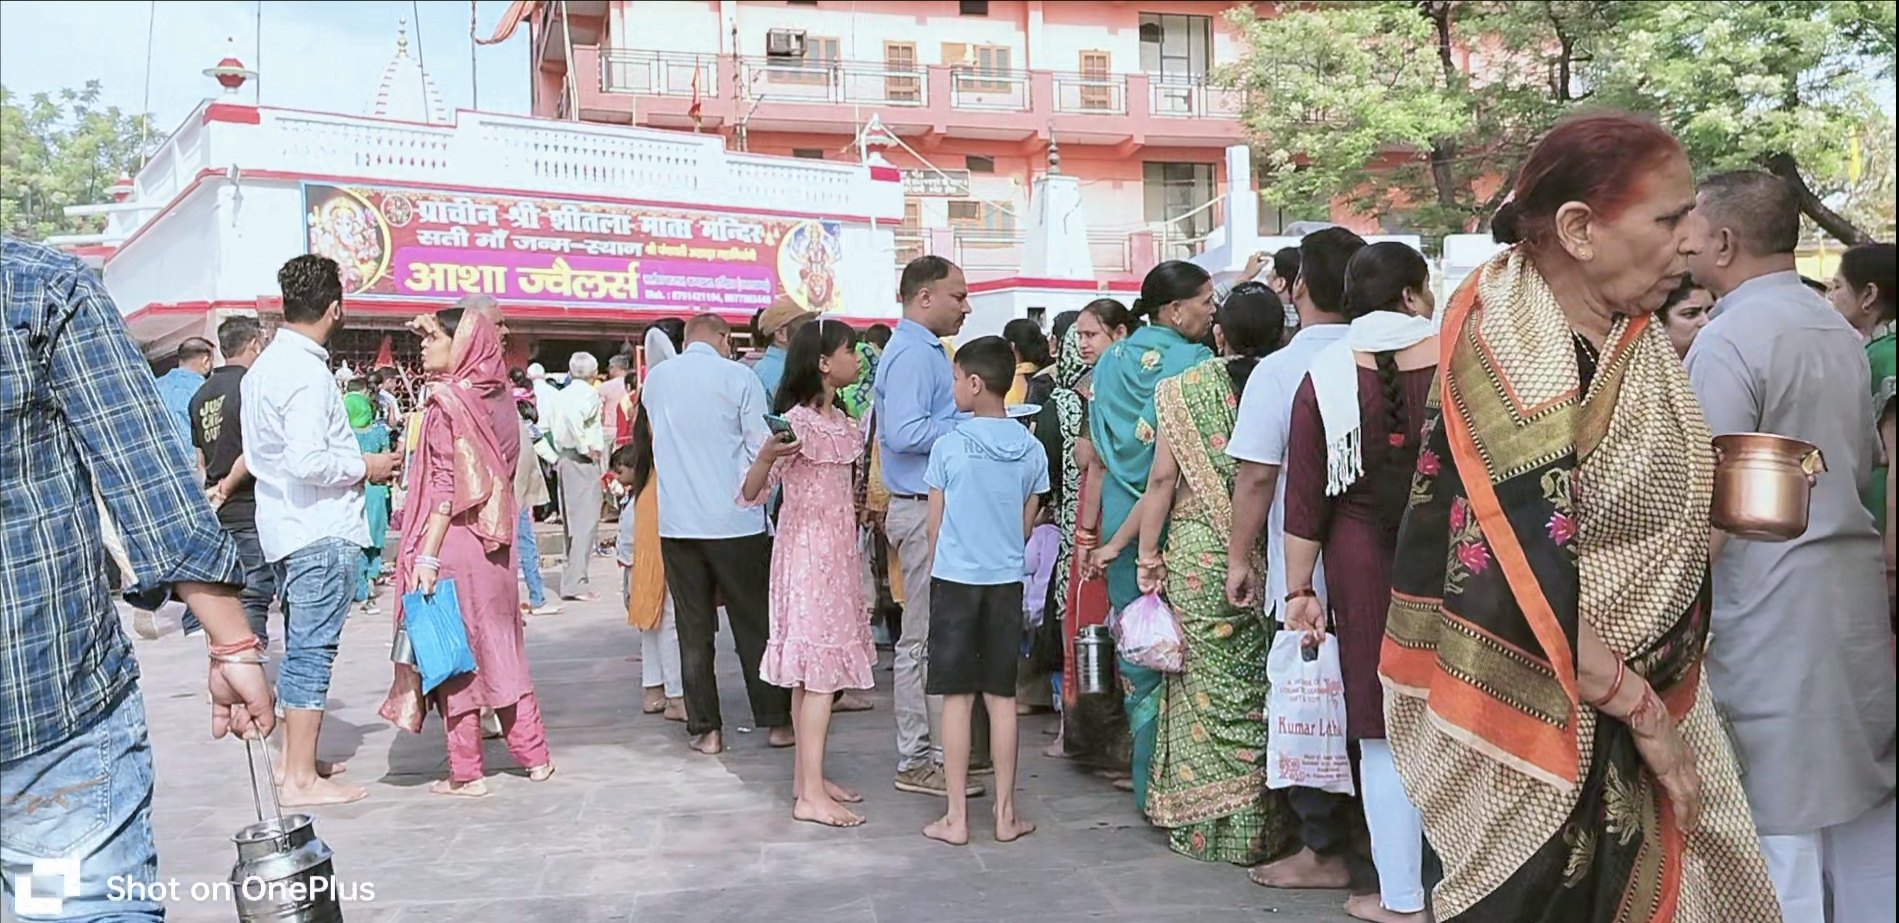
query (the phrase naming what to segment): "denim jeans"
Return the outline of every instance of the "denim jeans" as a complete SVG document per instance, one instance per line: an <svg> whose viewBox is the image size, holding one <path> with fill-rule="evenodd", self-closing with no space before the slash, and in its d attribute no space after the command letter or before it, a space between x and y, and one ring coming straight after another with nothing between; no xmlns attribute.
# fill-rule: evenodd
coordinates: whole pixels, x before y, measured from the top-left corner
<svg viewBox="0 0 1899 923"><path fill-rule="evenodd" d="M252 630L268 646L268 613L270 605L276 595L277 583L274 569L264 558L254 521L235 527L226 525L225 529L236 544L245 575L245 584L240 597ZM196 616L187 609L182 620L182 626L187 632L198 630L201 626Z"/></svg>
<svg viewBox="0 0 1899 923"><path fill-rule="evenodd" d="M520 512L516 541L516 552L519 558L519 566L528 594L528 601L531 607L538 608L545 604L545 587L533 525L532 510L524 507Z"/></svg>
<svg viewBox="0 0 1899 923"><path fill-rule="evenodd" d="M138 889L125 890L124 882L150 883L157 880L157 856L150 819L154 777L142 694L135 686L84 730L48 750L0 765L0 858L9 905L22 921L74 920L140 923L163 920L163 908L156 901L111 898L147 896Z"/></svg>
<svg viewBox="0 0 1899 923"><path fill-rule="evenodd" d="M296 551L274 564L283 602L286 625L285 653L278 676L278 696L281 708L320 710L325 708L333 663L339 646L340 635L360 572L361 548L344 538L325 538Z"/></svg>

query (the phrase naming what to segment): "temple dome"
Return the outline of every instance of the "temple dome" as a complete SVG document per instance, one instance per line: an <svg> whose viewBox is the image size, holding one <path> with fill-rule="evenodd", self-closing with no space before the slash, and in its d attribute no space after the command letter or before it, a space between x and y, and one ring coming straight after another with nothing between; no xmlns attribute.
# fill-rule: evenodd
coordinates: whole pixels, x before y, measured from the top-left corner
<svg viewBox="0 0 1899 923"><path fill-rule="evenodd" d="M405 18L399 21L395 54L384 70L371 105L371 114L377 117L424 123L448 123L450 119L440 91L424 69L421 61L410 53L407 35L407 24Z"/></svg>

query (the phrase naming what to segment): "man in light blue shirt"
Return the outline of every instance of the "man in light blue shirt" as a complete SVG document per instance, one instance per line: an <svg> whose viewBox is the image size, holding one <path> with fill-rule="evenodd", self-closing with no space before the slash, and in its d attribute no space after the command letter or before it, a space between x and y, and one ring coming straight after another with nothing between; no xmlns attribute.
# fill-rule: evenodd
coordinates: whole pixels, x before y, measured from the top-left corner
<svg viewBox="0 0 1899 923"><path fill-rule="evenodd" d="M763 682L759 670L769 633L768 603L771 547L763 508L739 504L741 480L770 434L763 418L767 409L758 381L744 365L730 359L730 325L715 314L699 314L687 322L685 351L650 368L640 397L652 427L662 558L674 605L688 730L696 750L709 755L722 751L722 719L713 659L718 616L715 597L723 597L757 727L768 729L771 746L792 746L789 690Z"/></svg>
<svg viewBox="0 0 1899 923"><path fill-rule="evenodd" d="M177 355L177 366L155 381L163 406L176 426L181 443L189 449L192 445L189 405L192 399L207 380L212 364L214 349L209 340L199 337L191 337L181 343Z"/></svg>
<svg viewBox="0 0 1899 923"><path fill-rule="evenodd" d="M768 343L764 355L753 364L752 370L763 387L768 407L773 403L776 391L782 379L789 340L812 315L790 297L782 295L758 316L757 334Z"/></svg>
<svg viewBox="0 0 1899 923"><path fill-rule="evenodd" d="M935 442L955 429L957 414L953 395L951 362L941 338L956 335L969 312L967 283L962 271L948 260L932 255L911 260L902 273L899 290L905 315L891 335L874 384L874 417L881 454L882 475L890 497L885 532L900 559L905 600L900 641L895 645L893 690L898 730L899 761L895 782L897 790L946 797L947 791L939 756L932 756L932 741L937 740L929 701L925 696L932 554L928 533L928 486L924 474ZM971 793L980 793L980 786L970 785Z"/></svg>

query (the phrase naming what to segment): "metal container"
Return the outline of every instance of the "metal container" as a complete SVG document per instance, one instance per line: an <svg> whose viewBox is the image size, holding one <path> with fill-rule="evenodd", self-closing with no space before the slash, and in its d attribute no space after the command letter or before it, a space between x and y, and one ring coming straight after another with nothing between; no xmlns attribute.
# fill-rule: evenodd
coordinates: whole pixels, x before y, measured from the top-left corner
<svg viewBox="0 0 1899 923"><path fill-rule="evenodd" d="M1737 433L1715 437L1716 466L1711 521L1715 527L1737 538L1774 542L1791 540L1803 534L1807 529L1811 489L1818 474L1826 470L1822 454L1814 444L1791 438L1763 433Z"/></svg>
<svg viewBox="0 0 1899 923"><path fill-rule="evenodd" d="M344 923L336 884L331 849L316 836L310 815L294 814L265 820L244 827L233 838L239 856L230 877L240 923Z"/></svg>
<svg viewBox="0 0 1899 923"><path fill-rule="evenodd" d="M1077 693L1081 695L1106 694L1115 691L1114 674L1115 646L1108 628L1104 623L1079 628L1074 644Z"/></svg>
<svg viewBox="0 0 1899 923"><path fill-rule="evenodd" d="M405 627L396 631L391 649L390 660L394 663L415 666L417 665L411 638Z"/></svg>
<svg viewBox="0 0 1899 923"><path fill-rule="evenodd" d="M246 739L246 752L257 822L244 827L232 838L239 854L229 879L240 923L344 923L330 848L315 835L312 818L305 814L284 815L277 799L268 744ZM257 752L261 750L264 774L259 777ZM271 808L267 815L264 806L267 792Z"/></svg>

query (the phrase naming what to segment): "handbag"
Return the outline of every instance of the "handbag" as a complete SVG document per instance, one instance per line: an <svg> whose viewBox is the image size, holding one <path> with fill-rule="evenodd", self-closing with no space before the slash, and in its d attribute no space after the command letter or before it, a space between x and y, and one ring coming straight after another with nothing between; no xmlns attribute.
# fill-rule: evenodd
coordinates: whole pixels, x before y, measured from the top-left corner
<svg viewBox="0 0 1899 923"><path fill-rule="evenodd" d="M437 582L431 595L413 589L402 597L404 626L422 681L422 691L425 695L451 677L476 671L476 663L469 644L453 579L444 579Z"/></svg>

